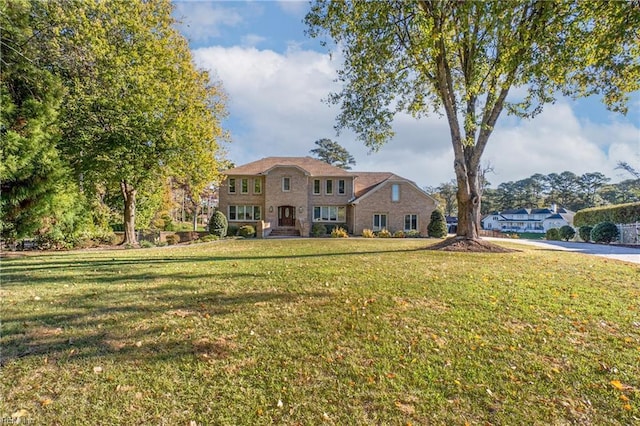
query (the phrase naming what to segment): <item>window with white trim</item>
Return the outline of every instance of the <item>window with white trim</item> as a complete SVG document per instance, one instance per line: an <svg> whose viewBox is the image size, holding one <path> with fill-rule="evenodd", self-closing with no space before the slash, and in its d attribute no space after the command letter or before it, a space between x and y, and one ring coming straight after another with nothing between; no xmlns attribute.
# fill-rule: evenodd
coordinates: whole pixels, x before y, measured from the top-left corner
<svg viewBox="0 0 640 426"><path fill-rule="evenodd" d="M405 215L404 222L404 231L407 231L418 230L418 216L415 214L407 214L409 215Z"/></svg>
<svg viewBox="0 0 640 426"><path fill-rule="evenodd" d="M257 221L261 220L261 206L249 205L230 205L228 208L228 217L229 221Z"/></svg>
<svg viewBox="0 0 640 426"><path fill-rule="evenodd" d="M286 192L290 191L291 187L291 178L289 177L283 177L282 180L282 189L285 193Z"/></svg>
<svg viewBox="0 0 640 426"><path fill-rule="evenodd" d="M346 206L314 206L313 211L313 220L319 222L346 222Z"/></svg>
<svg viewBox="0 0 640 426"><path fill-rule="evenodd" d="M338 179L338 194L340 194L342 195L346 193L346 186L345 181L344 179L340 179L339 181Z"/></svg>
<svg viewBox="0 0 640 426"><path fill-rule="evenodd" d="M327 178L325 188L325 192L328 196L329 195L333 194L333 180Z"/></svg>
<svg viewBox="0 0 640 426"><path fill-rule="evenodd" d="M400 198L400 188L399 184L392 184L392 192L391 199L392 197L392 202L399 202Z"/></svg>
<svg viewBox="0 0 640 426"><path fill-rule="evenodd" d="M241 178L243 179L240 179L241 187L241 193L244 194L248 194L249 192L249 179L245 178Z"/></svg>
<svg viewBox="0 0 640 426"><path fill-rule="evenodd" d="M320 195L321 193L321 183L320 179L314 179L313 184L313 194L316 195Z"/></svg>
<svg viewBox="0 0 640 426"><path fill-rule="evenodd" d="M375 231L379 231L387 228L387 215L385 214L374 214L373 217L373 223L372 230Z"/></svg>
<svg viewBox="0 0 640 426"><path fill-rule="evenodd" d="M229 178L228 183L228 192L232 194L235 194L236 192L236 179L234 178Z"/></svg>
<svg viewBox="0 0 640 426"><path fill-rule="evenodd" d="M261 194L262 192L262 180L259 178L255 178L254 181L254 194Z"/></svg>

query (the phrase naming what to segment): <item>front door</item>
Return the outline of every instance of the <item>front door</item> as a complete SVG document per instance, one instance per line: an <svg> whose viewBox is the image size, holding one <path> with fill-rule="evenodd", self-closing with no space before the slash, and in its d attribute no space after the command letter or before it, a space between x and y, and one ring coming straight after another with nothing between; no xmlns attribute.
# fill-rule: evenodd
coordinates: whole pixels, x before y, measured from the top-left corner
<svg viewBox="0 0 640 426"><path fill-rule="evenodd" d="M291 226L295 226L295 207L291 206L278 206L278 226L284 226L282 227Z"/></svg>

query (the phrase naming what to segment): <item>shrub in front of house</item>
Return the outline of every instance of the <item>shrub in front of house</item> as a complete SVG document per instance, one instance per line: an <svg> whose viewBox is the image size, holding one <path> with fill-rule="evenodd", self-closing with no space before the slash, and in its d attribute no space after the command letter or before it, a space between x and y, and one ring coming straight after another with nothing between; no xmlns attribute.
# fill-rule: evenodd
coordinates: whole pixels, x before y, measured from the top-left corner
<svg viewBox="0 0 640 426"><path fill-rule="evenodd" d="M401 230L399 230L393 233L393 238L405 238L405 232Z"/></svg>
<svg viewBox="0 0 640 426"><path fill-rule="evenodd" d="M326 226L320 223L314 223L311 230L311 235L314 237L321 237L326 235L327 234L327 230Z"/></svg>
<svg viewBox="0 0 640 426"><path fill-rule="evenodd" d="M220 237L216 235L210 234L204 236L197 241L202 242L204 243L207 242L215 241L219 239Z"/></svg>
<svg viewBox="0 0 640 426"><path fill-rule="evenodd" d="M578 231L579 235L580 238L585 242L589 242L590 240L590 235L593 228L593 227L586 225L580 227Z"/></svg>
<svg viewBox="0 0 640 426"><path fill-rule="evenodd" d="M362 237L365 238L375 238L375 236L374 232L370 229L363 229L362 233Z"/></svg>
<svg viewBox="0 0 640 426"><path fill-rule="evenodd" d="M153 242L145 240L141 241L140 242L140 248L151 248L155 246L155 245Z"/></svg>
<svg viewBox="0 0 640 426"><path fill-rule="evenodd" d="M334 227L331 232L331 237L336 238L348 238L348 234L346 230L344 228L340 227Z"/></svg>
<svg viewBox="0 0 640 426"><path fill-rule="evenodd" d="M392 236L391 232L390 231L386 229L382 229L376 233L376 236L380 238L391 238Z"/></svg>
<svg viewBox="0 0 640 426"><path fill-rule="evenodd" d="M239 227L237 226L232 225L228 227L227 232L227 236L236 236L238 235Z"/></svg>
<svg viewBox="0 0 640 426"><path fill-rule="evenodd" d="M255 237L256 233L256 230L254 226L250 225L243 225L245 226L241 226L238 230L238 235L245 238L250 238Z"/></svg>
<svg viewBox="0 0 640 426"><path fill-rule="evenodd" d="M215 210L214 214L211 217L209 223L209 228L208 230L210 234L223 238L227 236L228 226L228 221L225 215L219 210Z"/></svg>
<svg viewBox="0 0 640 426"><path fill-rule="evenodd" d="M611 222L601 222L594 227L591 232L590 237L591 240L597 243L605 243L607 244L618 239L619 233L617 226Z"/></svg>
<svg viewBox="0 0 640 426"><path fill-rule="evenodd" d="M166 236L166 241L168 245L173 245L178 243L179 241L180 240L178 235L174 234L171 234Z"/></svg>
<svg viewBox="0 0 640 426"><path fill-rule="evenodd" d="M430 222L428 226L428 231L429 237L437 238L441 238L446 237L448 229L447 228L446 220L443 213L438 208L431 213Z"/></svg>
<svg viewBox="0 0 640 426"><path fill-rule="evenodd" d="M565 241L570 241L568 240L573 239L576 233L574 229L574 228L569 225L564 225L559 229L560 238Z"/></svg>
<svg viewBox="0 0 640 426"><path fill-rule="evenodd" d="M419 231L415 230L411 230L406 232L405 233L405 238L420 238L421 236Z"/></svg>
<svg viewBox="0 0 640 426"><path fill-rule="evenodd" d="M559 228L552 228L548 230L547 230L545 234L545 238L546 240L555 241L560 241L560 238L561 240Z"/></svg>

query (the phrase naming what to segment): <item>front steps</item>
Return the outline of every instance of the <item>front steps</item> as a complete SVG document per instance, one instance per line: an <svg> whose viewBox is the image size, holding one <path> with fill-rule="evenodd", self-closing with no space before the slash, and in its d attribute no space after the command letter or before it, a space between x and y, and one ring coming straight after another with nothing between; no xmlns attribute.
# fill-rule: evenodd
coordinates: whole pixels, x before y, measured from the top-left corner
<svg viewBox="0 0 640 426"><path fill-rule="evenodd" d="M300 237L300 235L299 231L294 228L274 228L267 237L267 238L276 237Z"/></svg>

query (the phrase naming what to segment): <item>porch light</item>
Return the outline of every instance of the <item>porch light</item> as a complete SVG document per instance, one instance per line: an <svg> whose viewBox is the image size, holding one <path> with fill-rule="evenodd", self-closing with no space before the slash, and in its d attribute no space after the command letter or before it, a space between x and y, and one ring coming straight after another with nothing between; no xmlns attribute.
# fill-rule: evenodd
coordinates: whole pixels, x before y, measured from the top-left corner
<svg viewBox="0 0 640 426"><path fill-rule="evenodd" d="M269 208L269 212L273 212L274 210L273 206L270 206Z"/></svg>
<svg viewBox="0 0 640 426"><path fill-rule="evenodd" d="M302 213L304 209L301 205L299 208L299 212Z"/></svg>

